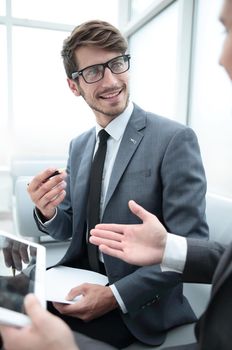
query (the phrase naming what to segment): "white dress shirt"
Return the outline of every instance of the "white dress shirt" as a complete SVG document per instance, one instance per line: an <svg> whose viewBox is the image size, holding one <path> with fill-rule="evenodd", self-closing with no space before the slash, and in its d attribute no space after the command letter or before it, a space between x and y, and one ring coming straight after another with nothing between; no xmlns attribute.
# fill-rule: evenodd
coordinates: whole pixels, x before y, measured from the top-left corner
<svg viewBox="0 0 232 350"><path fill-rule="evenodd" d="M122 114L113 120L106 126L105 130L110 136L107 141L107 151L105 159L102 180L101 196L100 207L100 217L102 217L103 212L104 208L104 204L107 191L111 175L114 164L122 138L128 122L133 111L133 103L130 101L127 107ZM97 140L94 153L95 154L99 144L99 137L97 136L99 132L102 128L98 123L96 126L96 136Z"/></svg>
<svg viewBox="0 0 232 350"><path fill-rule="evenodd" d="M187 252L187 241L185 237L179 236L174 234L168 233L163 259L161 264L161 268L162 272L169 271L171 271L181 273L183 272L186 260Z"/></svg>
<svg viewBox="0 0 232 350"><path fill-rule="evenodd" d="M107 141L107 151L105 159L102 180L101 196L100 205L100 218L102 218L103 213L104 209L105 199L110 179L115 160L118 152L123 135L134 108L132 102L129 102L127 107L122 114L113 120L106 126L105 130L110 136ZM118 291L114 285L109 285L123 313L127 312L125 305ZM97 140L94 152L94 155L98 147L99 141L99 137L97 136L99 132L102 128L97 123L96 128L96 136ZM104 262L103 257L101 252L99 250L99 257L100 261Z"/></svg>

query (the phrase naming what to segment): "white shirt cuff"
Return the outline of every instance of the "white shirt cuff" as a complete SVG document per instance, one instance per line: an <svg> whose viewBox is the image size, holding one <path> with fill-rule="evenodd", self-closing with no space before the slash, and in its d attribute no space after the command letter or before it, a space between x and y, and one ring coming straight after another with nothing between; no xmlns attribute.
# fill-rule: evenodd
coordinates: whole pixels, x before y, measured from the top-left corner
<svg viewBox="0 0 232 350"><path fill-rule="evenodd" d="M180 236L169 233L168 232L167 238L166 245L162 262L160 266L161 266L161 270L162 272L169 271L181 273L183 272L186 260L187 252L187 241L185 237Z"/></svg>
<svg viewBox="0 0 232 350"><path fill-rule="evenodd" d="M35 214L37 218L40 223L41 224L45 226L51 222L53 221L57 214L57 208L55 208L55 213L53 217L49 220L45 222L42 222L40 218L39 219L39 215L36 206L35 208Z"/></svg>
<svg viewBox="0 0 232 350"><path fill-rule="evenodd" d="M119 305L123 313L126 314L127 312L127 310L123 301L117 289L114 284L113 284L109 286L111 289L117 302Z"/></svg>

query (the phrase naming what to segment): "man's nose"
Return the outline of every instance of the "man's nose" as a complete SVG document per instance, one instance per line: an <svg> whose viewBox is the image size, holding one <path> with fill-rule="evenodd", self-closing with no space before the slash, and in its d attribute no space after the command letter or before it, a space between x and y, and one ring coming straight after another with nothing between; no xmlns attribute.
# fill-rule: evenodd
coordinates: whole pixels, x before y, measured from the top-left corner
<svg viewBox="0 0 232 350"><path fill-rule="evenodd" d="M103 81L104 80L106 82L113 82L117 80L115 79L117 79L115 74L111 72L111 70L107 67L106 66L104 73Z"/></svg>

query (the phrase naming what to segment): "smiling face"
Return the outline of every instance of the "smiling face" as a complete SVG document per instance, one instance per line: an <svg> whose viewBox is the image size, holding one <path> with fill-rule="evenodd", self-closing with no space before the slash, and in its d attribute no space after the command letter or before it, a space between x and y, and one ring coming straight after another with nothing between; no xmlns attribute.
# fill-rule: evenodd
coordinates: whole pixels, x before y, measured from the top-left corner
<svg viewBox="0 0 232 350"><path fill-rule="evenodd" d="M220 21L221 21L225 28L226 34L223 47L220 58L220 64L224 67L230 78L232 81L232 0L224 0L224 1L220 17Z"/></svg>
<svg viewBox="0 0 232 350"><path fill-rule="evenodd" d="M82 96L93 111L99 124L104 127L111 121L123 112L127 106L129 98L128 75L128 71L121 74L113 74L108 67L106 68L103 78L97 82L90 84L85 82L82 76L78 77L78 81L75 81L68 79L69 86L76 96ZM82 70L86 67L97 64L102 64L120 55L122 53L107 51L107 50L89 46L85 46L78 48L75 52L76 61L78 64L78 70Z"/></svg>

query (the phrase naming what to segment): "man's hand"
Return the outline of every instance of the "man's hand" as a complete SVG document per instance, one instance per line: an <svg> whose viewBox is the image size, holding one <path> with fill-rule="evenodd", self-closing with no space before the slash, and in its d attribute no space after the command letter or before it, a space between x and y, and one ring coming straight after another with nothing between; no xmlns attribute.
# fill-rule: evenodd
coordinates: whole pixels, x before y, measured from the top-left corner
<svg viewBox="0 0 232 350"><path fill-rule="evenodd" d="M0 332L3 339L4 349L9 350L59 350L78 350L78 348L75 344L73 336L71 331L65 323L59 318L49 313L49 312L42 308L35 296L30 294L25 299L25 308L27 313L31 319L32 323L31 325L21 328L17 328L0 325Z"/></svg>
<svg viewBox="0 0 232 350"><path fill-rule="evenodd" d="M90 242L93 244L98 245L101 251L106 254L119 258L131 264L140 265L140 266L161 263L163 258L164 251L166 244L167 232L163 225L159 221L156 216L150 213L133 201L129 201L129 209L142 220L142 224L129 225L111 224L102 224L96 225L95 229L91 230Z"/></svg>
<svg viewBox="0 0 232 350"><path fill-rule="evenodd" d="M55 208L62 202L65 197L66 193L65 191L66 183L64 180L67 175L65 171L63 171L57 175L51 176L56 169L52 168L49 168L33 178L27 189L32 201L42 214L45 219L48 220L54 216L55 212Z"/></svg>
<svg viewBox="0 0 232 350"><path fill-rule="evenodd" d="M5 263L7 267L11 267L16 269L21 272L23 265L22 267L22 263L28 264L30 260L29 258L28 249L28 245L20 242L14 241L8 238L5 238L4 249L3 247L3 252Z"/></svg>
<svg viewBox="0 0 232 350"><path fill-rule="evenodd" d="M21 242L15 241L9 238L5 237L3 247L2 249L5 263L6 266L14 268L20 272L23 268L23 263L25 264L29 264L32 258L32 257L36 257L36 248L31 246L28 249L28 245Z"/></svg>
<svg viewBox="0 0 232 350"><path fill-rule="evenodd" d="M90 321L99 317L109 312L118 307L116 300L109 286L103 286L95 284L85 283L81 285L72 289L69 293L66 298L68 300L73 300L76 296L83 295L75 304L69 304L53 303L54 307L62 314L82 319L84 321Z"/></svg>

